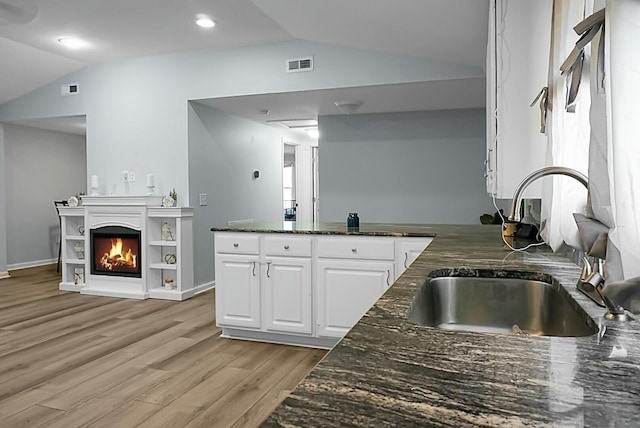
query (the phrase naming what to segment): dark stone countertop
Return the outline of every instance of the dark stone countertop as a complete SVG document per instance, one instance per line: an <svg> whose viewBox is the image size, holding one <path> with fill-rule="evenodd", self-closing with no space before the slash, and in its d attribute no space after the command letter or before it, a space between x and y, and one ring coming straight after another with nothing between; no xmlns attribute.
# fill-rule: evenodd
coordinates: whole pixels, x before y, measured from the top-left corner
<svg viewBox="0 0 640 428"><path fill-rule="evenodd" d="M581 270L562 255L552 253L547 247L532 248L528 253L504 251L499 226L433 226L428 229L437 235L434 241L349 332L295 389L264 423L263 427L406 427L537 426L640 427L640 321L618 324L601 317L606 312L576 290L575 284ZM406 314L414 295L431 271L443 268L460 268L542 272L555 277L597 324L607 326L603 337L598 334L577 338L520 336L489 333L457 332L413 325L406 321Z"/></svg>
<svg viewBox="0 0 640 428"><path fill-rule="evenodd" d="M436 228L428 225L404 224L361 223L358 230L349 230L346 225L346 222L329 222L307 223L284 221L282 222L256 222L223 227L212 227L211 231L270 233L301 234L326 235L373 236L408 237L434 237Z"/></svg>

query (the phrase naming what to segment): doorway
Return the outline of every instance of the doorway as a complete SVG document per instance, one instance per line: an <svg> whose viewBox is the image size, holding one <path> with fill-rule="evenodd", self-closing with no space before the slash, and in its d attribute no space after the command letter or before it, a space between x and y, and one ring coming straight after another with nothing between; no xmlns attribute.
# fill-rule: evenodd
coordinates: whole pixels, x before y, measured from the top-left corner
<svg viewBox="0 0 640 428"><path fill-rule="evenodd" d="M296 187L297 178L296 169L296 146L291 144L284 143L283 158L283 205L284 221L296 221L297 217L297 210Z"/></svg>
<svg viewBox="0 0 640 428"><path fill-rule="evenodd" d="M312 175L311 173L312 181L312 220L314 224L319 222L319 180L318 157L318 147L314 145L311 149L312 157Z"/></svg>

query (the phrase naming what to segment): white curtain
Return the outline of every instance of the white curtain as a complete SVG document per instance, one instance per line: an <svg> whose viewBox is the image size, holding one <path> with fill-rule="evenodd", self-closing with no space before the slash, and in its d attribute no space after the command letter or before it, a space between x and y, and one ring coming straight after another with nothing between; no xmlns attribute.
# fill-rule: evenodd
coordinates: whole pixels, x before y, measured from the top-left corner
<svg viewBox="0 0 640 428"><path fill-rule="evenodd" d="M614 274L607 282L640 276L640 78L640 2L636 0L607 0L605 16L605 84L608 174L611 203L610 208L613 226L609 234L610 244L619 252L622 271Z"/></svg>
<svg viewBox="0 0 640 428"><path fill-rule="evenodd" d="M560 72L560 67L575 46L578 36L573 29L575 25L593 12L593 2L589 0L554 0L549 80L549 88L550 112L548 116L548 144L546 165L570 167L587 175L588 167L590 130L589 123L590 93L589 88L589 68L590 54L586 48L580 89L575 100L573 112L567 112L566 104L568 83L567 75ZM546 178L543 184L542 219L545 226L541 232L545 242L556 251L564 242L577 249L581 248L578 232L572 213L577 212L586 213L587 191L579 182L564 176L553 176L553 179Z"/></svg>

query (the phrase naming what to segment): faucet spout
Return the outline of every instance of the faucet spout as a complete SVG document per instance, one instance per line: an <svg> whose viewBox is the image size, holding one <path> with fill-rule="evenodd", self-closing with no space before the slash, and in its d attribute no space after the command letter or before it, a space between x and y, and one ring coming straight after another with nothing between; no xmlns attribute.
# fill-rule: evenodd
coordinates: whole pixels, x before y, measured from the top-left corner
<svg viewBox="0 0 640 428"><path fill-rule="evenodd" d="M512 202L511 211L508 219L515 222L520 221L519 207L521 201L521 197L524 191L531 183L539 178L550 175L563 175L571 177L575 179L588 188L588 177L576 170L570 168L558 166L551 166L549 167L545 167L535 171L528 175L517 187Z"/></svg>

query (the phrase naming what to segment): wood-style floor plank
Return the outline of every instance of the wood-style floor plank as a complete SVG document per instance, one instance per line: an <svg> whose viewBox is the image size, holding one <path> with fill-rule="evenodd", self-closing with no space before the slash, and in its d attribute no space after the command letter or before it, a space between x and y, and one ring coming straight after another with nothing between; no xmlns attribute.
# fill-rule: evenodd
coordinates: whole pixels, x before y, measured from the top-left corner
<svg viewBox="0 0 640 428"><path fill-rule="evenodd" d="M184 302L120 299L58 291L60 275L55 272L55 264L11 272L11 277L0 282L0 425L10 427L92 427L154 427L257 427L326 353L321 350L220 338L220 329L215 326L215 292L206 292Z"/></svg>

